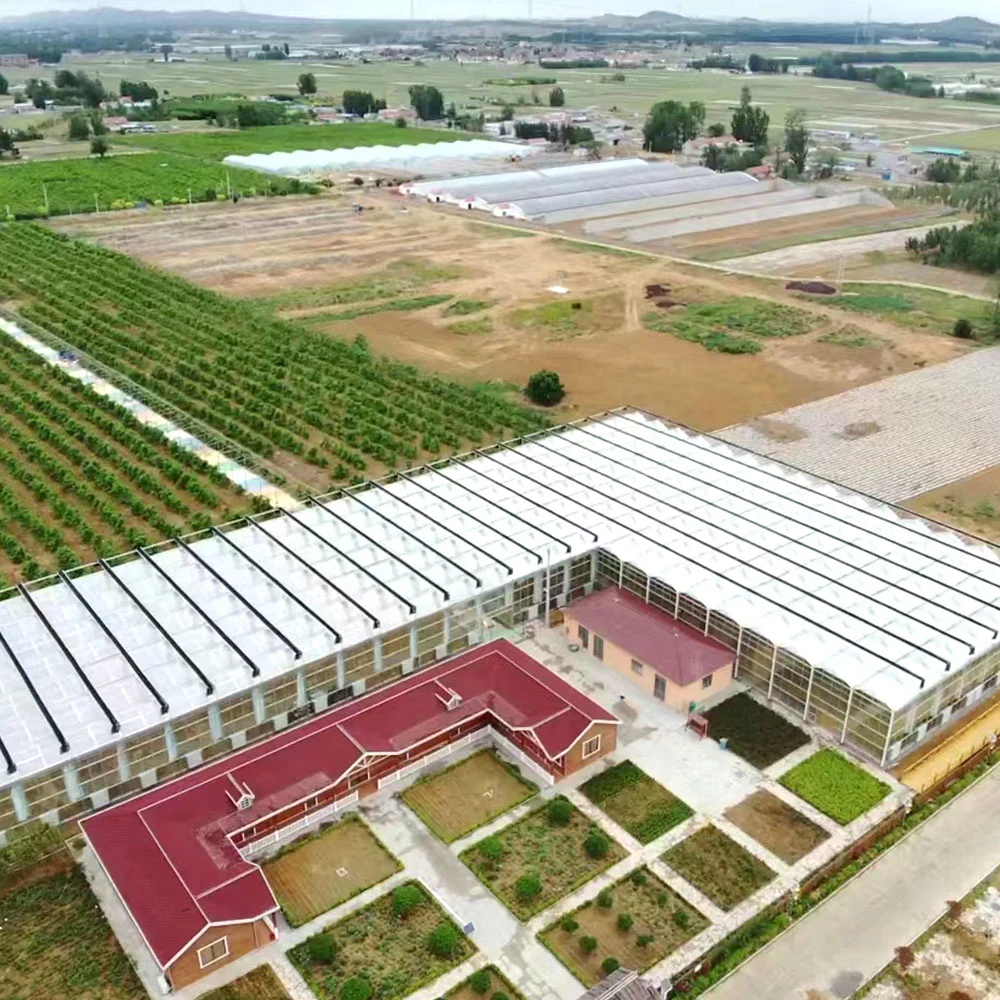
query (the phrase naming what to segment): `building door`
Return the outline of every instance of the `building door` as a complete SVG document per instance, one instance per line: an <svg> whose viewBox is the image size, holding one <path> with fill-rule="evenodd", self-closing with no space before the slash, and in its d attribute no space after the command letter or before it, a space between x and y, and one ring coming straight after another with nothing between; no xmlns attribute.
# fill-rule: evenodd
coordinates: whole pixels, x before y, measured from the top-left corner
<svg viewBox="0 0 1000 1000"><path fill-rule="evenodd" d="M666 679L657 673L654 682L654 696L660 700L665 702L666 686Z"/></svg>
<svg viewBox="0 0 1000 1000"><path fill-rule="evenodd" d="M603 638L597 635L593 635L593 644L592 651L594 656L599 660L603 660Z"/></svg>

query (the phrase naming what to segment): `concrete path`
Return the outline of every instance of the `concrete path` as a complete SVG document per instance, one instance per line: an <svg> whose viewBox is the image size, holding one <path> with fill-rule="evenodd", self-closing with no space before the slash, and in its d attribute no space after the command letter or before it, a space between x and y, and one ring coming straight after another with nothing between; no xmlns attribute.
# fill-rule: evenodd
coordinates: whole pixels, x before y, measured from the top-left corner
<svg viewBox="0 0 1000 1000"><path fill-rule="evenodd" d="M891 502L898 502L974 474L1000 463L1000 408L996 404L996 386L1000 378L1000 347L982 349L936 366L902 374L718 431L722 439ZM961 420L941 419L947 413L961 414Z"/></svg>
<svg viewBox="0 0 1000 1000"><path fill-rule="evenodd" d="M846 998L894 957L894 948L911 942L945 911L947 900L961 898L1000 864L1000 843L991 820L1000 810L1000 769L993 771L878 860L874 864L708 994L711 1000L814 1000L827 997Z"/></svg>

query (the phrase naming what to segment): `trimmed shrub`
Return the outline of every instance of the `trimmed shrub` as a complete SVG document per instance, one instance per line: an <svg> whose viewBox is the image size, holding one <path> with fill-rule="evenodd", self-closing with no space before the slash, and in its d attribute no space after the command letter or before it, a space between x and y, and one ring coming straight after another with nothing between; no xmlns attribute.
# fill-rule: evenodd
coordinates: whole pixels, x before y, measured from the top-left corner
<svg viewBox="0 0 1000 1000"><path fill-rule="evenodd" d="M491 995L491 1000L510 1000L507 994L501 991L496 991Z"/></svg>
<svg viewBox="0 0 1000 1000"><path fill-rule="evenodd" d="M485 995L490 988L492 978L489 970L484 968L477 971L469 978L469 986L476 994Z"/></svg>
<svg viewBox="0 0 1000 1000"><path fill-rule="evenodd" d="M953 336L960 339L971 339L973 335L973 328L969 320L961 316L955 321L952 332Z"/></svg>
<svg viewBox="0 0 1000 1000"><path fill-rule="evenodd" d="M494 835L484 838L479 845L479 851L483 858L491 862L496 862L502 859L505 853L504 845L499 837Z"/></svg>
<svg viewBox="0 0 1000 1000"><path fill-rule="evenodd" d="M685 910L681 908L677 908L673 913L672 917L675 924L682 929L687 929L690 923L690 914Z"/></svg>
<svg viewBox="0 0 1000 1000"><path fill-rule="evenodd" d="M597 902L598 906L605 909L609 909L613 904L613 896L610 890L606 888L600 891L597 897Z"/></svg>
<svg viewBox="0 0 1000 1000"><path fill-rule="evenodd" d="M598 942L595 937L587 935L580 938L580 947L585 953L589 954L596 950L598 946Z"/></svg>
<svg viewBox="0 0 1000 1000"><path fill-rule="evenodd" d="M588 855L594 859L602 859L607 855L610 848L610 839L600 830L595 828L588 835L584 843L584 847Z"/></svg>
<svg viewBox="0 0 1000 1000"><path fill-rule="evenodd" d="M550 824L560 826L565 826L569 824L573 813L573 806L569 800L559 795L548 803L546 810L547 818Z"/></svg>
<svg viewBox="0 0 1000 1000"><path fill-rule="evenodd" d="M543 369L530 376L525 391L528 398L537 405L552 406L561 401L565 395L565 389L558 374L553 371Z"/></svg>
<svg viewBox="0 0 1000 1000"><path fill-rule="evenodd" d="M669 900L669 896L667 892L661 890L661 891L657 893L656 901L658 906L664 907L668 904Z"/></svg>
<svg viewBox="0 0 1000 1000"><path fill-rule="evenodd" d="M653 940L653 935L649 934L644 934L637 937L637 945L643 948L647 947Z"/></svg>
<svg viewBox="0 0 1000 1000"><path fill-rule="evenodd" d="M534 875L526 875L518 879L515 885L515 892L517 899L523 902L528 902L537 897L542 892L542 885L540 879Z"/></svg>
<svg viewBox="0 0 1000 1000"><path fill-rule="evenodd" d="M560 924L561 929L566 932L571 934L576 932L579 927L578 921L568 916L563 918Z"/></svg>
<svg viewBox="0 0 1000 1000"><path fill-rule="evenodd" d="M340 996L341 1000L368 1000L372 995L372 987L370 983L367 979L360 977L354 977L345 981L342 986L340 992Z"/></svg>
<svg viewBox="0 0 1000 1000"><path fill-rule="evenodd" d="M630 879L633 884L637 886L642 886L646 884L648 880L646 873L641 870L636 870L631 874Z"/></svg>
<svg viewBox="0 0 1000 1000"><path fill-rule="evenodd" d="M320 933L309 939L307 943L309 958L314 962L328 965L333 963L338 948L331 933Z"/></svg>
<svg viewBox="0 0 1000 1000"><path fill-rule="evenodd" d="M393 913L396 918L403 920L419 906L424 902L424 894L416 885L402 885L393 890L392 900L393 904Z"/></svg>
<svg viewBox="0 0 1000 1000"><path fill-rule="evenodd" d="M619 913L617 920L617 926L620 931L627 932L632 928L634 921L631 915L626 913Z"/></svg>
<svg viewBox="0 0 1000 1000"><path fill-rule="evenodd" d="M602 970L607 976L620 968L620 963L617 958L609 956L602 963Z"/></svg>
<svg viewBox="0 0 1000 1000"><path fill-rule="evenodd" d="M432 931L428 938L428 948L436 957L447 959L451 958L458 952L461 942L461 935L459 931L452 923L443 921Z"/></svg>

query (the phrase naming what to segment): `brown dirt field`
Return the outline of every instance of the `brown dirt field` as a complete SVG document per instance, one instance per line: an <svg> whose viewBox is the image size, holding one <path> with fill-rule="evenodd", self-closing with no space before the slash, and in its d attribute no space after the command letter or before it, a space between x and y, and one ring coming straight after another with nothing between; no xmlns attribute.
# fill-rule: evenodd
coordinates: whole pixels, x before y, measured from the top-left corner
<svg viewBox="0 0 1000 1000"><path fill-rule="evenodd" d="M401 865L383 846L360 819L352 816L313 838L264 863L263 870L290 924L298 926L329 910L364 890L382 881L401 869Z"/></svg>
<svg viewBox="0 0 1000 1000"><path fill-rule="evenodd" d="M288 1000L288 994L270 966L265 964L236 980L204 996L202 1000Z"/></svg>
<svg viewBox="0 0 1000 1000"><path fill-rule="evenodd" d="M87 236L224 293L256 298L302 289L305 307L308 291L368 279L401 258L460 270L459 277L429 283L414 294L451 294L457 299L490 299L494 304L471 319L490 318L493 332L461 335L448 327L466 317L444 315L444 305L413 312L384 312L346 321L309 324L346 339L362 332L376 351L468 381L502 380L522 386L532 372L546 367L558 371L569 393L555 413L556 419L569 419L624 405L638 406L702 430L710 430L843 391L847 388L950 359L969 348L951 339L906 329L869 316L850 317L853 323L878 340L877 346L858 348L816 342L818 337L845 322L844 312L817 302L795 300L795 306L818 314L820 325L807 335L768 342L760 355L724 355L643 327L641 316L653 307L643 295L646 284L667 284L675 302L708 301L737 294L792 302L780 283L705 270L650 256L610 253L541 233L523 238L507 238L512 230L485 223L489 220L402 201L396 196L372 193L360 199L374 210L355 216L337 199L277 199L267 202L198 206L145 215L64 219L53 224L61 230ZM511 316L522 308L575 299L600 302L601 329L517 328ZM555 284L570 289L565 299L546 290Z"/></svg>
<svg viewBox="0 0 1000 1000"><path fill-rule="evenodd" d="M916 513L934 518L1000 545L1000 466L993 466L981 472L904 501L903 506Z"/></svg>
<svg viewBox="0 0 1000 1000"><path fill-rule="evenodd" d="M793 864L828 838L829 834L823 829L773 794L765 790L759 790L725 812L725 817L776 856L789 864Z"/></svg>
<svg viewBox="0 0 1000 1000"><path fill-rule="evenodd" d="M402 793L401 797L436 836L447 843L457 840L511 808L536 794L537 788L521 779L490 750L483 750L444 771L416 783Z"/></svg>

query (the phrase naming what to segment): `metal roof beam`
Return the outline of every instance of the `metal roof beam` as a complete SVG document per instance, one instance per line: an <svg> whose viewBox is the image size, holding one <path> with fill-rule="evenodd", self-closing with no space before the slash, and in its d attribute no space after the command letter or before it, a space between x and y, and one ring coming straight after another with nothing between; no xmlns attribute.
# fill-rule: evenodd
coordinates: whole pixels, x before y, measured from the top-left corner
<svg viewBox="0 0 1000 1000"><path fill-rule="evenodd" d="M219 573L186 542L179 537L174 540L184 551L190 555L216 580L273 633L285 645L294 653L294 659L299 660L302 655L302 650L294 643L240 592Z"/></svg>
<svg viewBox="0 0 1000 1000"><path fill-rule="evenodd" d="M172 589L188 603L209 626L250 668L252 677L259 677L260 671L258 666L232 638L219 626L166 570L143 549L139 548L137 552L169 585Z"/></svg>
<svg viewBox="0 0 1000 1000"><path fill-rule="evenodd" d="M69 751L69 744L61 730L35 688L34 684L18 658L14 653L2 631L0 631L0 644L13 664L36 704L59 743L60 752L65 753Z"/></svg>
<svg viewBox="0 0 1000 1000"><path fill-rule="evenodd" d="M366 608L349 595L323 573L314 567L304 558L268 531L262 524L250 517L245 517L243 521L262 532L266 537L316 576L345 600L369 618L375 628L380 628L379 619Z"/></svg>
<svg viewBox="0 0 1000 1000"><path fill-rule="evenodd" d="M159 705L161 714L167 714L170 708L168 704L118 638L82 594L69 576L65 571L60 570L58 574L90 616L115 647L129 665L139 680L153 696Z"/></svg>
<svg viewBox="0 0 1000 1000"><path fill-rule="evenodd" d="M113 734L120 731L120 724L117 719L85 673L82 667L52 624L39 607L24 584L17 584L18 589L74 670L95 702L111 724L111 730Z"/></svg>
<svg viewBox="0 0 1000 1000"><path fill-rule="evenodd" d="M335 628L278 580L225 534L214 526L211 530L213 535L227 544L247 562L262 574L288 598L318 622L333 635L338 644L342 642L342 636Z"/></svg>
<svg viewBox="0 0 1000 1000"><path fill-rule="evenodd" d="M299 519L296 515L289 511L281 508L283 514L323 544L328 547L370 579L378 586L385 590L406 607L411 615L416 615L416 606L407 598L400 594L396 590L335 545L326 537Z"/></svg>
<svg viewBox="0 0 1000 1000"><path fill-rule="evenodd" d="M358 503L367 510L391 524L394 529L402 533L424 547L474 581L478 589L483 585L480 578L421 538L400 525L396 524L389 516L380 511L375 507L366 503L355 493L351 493L344 489L340 489L339 494Z"/></svg>
<svg viewBox="0 0 1000 1000"><path fill-rule="evenodd" d="M214 694L214 685L185 651L178 644L152 613L137 597L133 592L117 575L112 568L105 560L101 559L99 563L109 576L128 597L186 664L206 686L206 695Z"/></svg>
<svg viewBox="0 0 1000 1000"><path fill-rule="evenodd" d="M15 763L1 737L0 740L0 754L3 758L6 765L6 774L13 774L16 772L17 768Z"/></svg>

